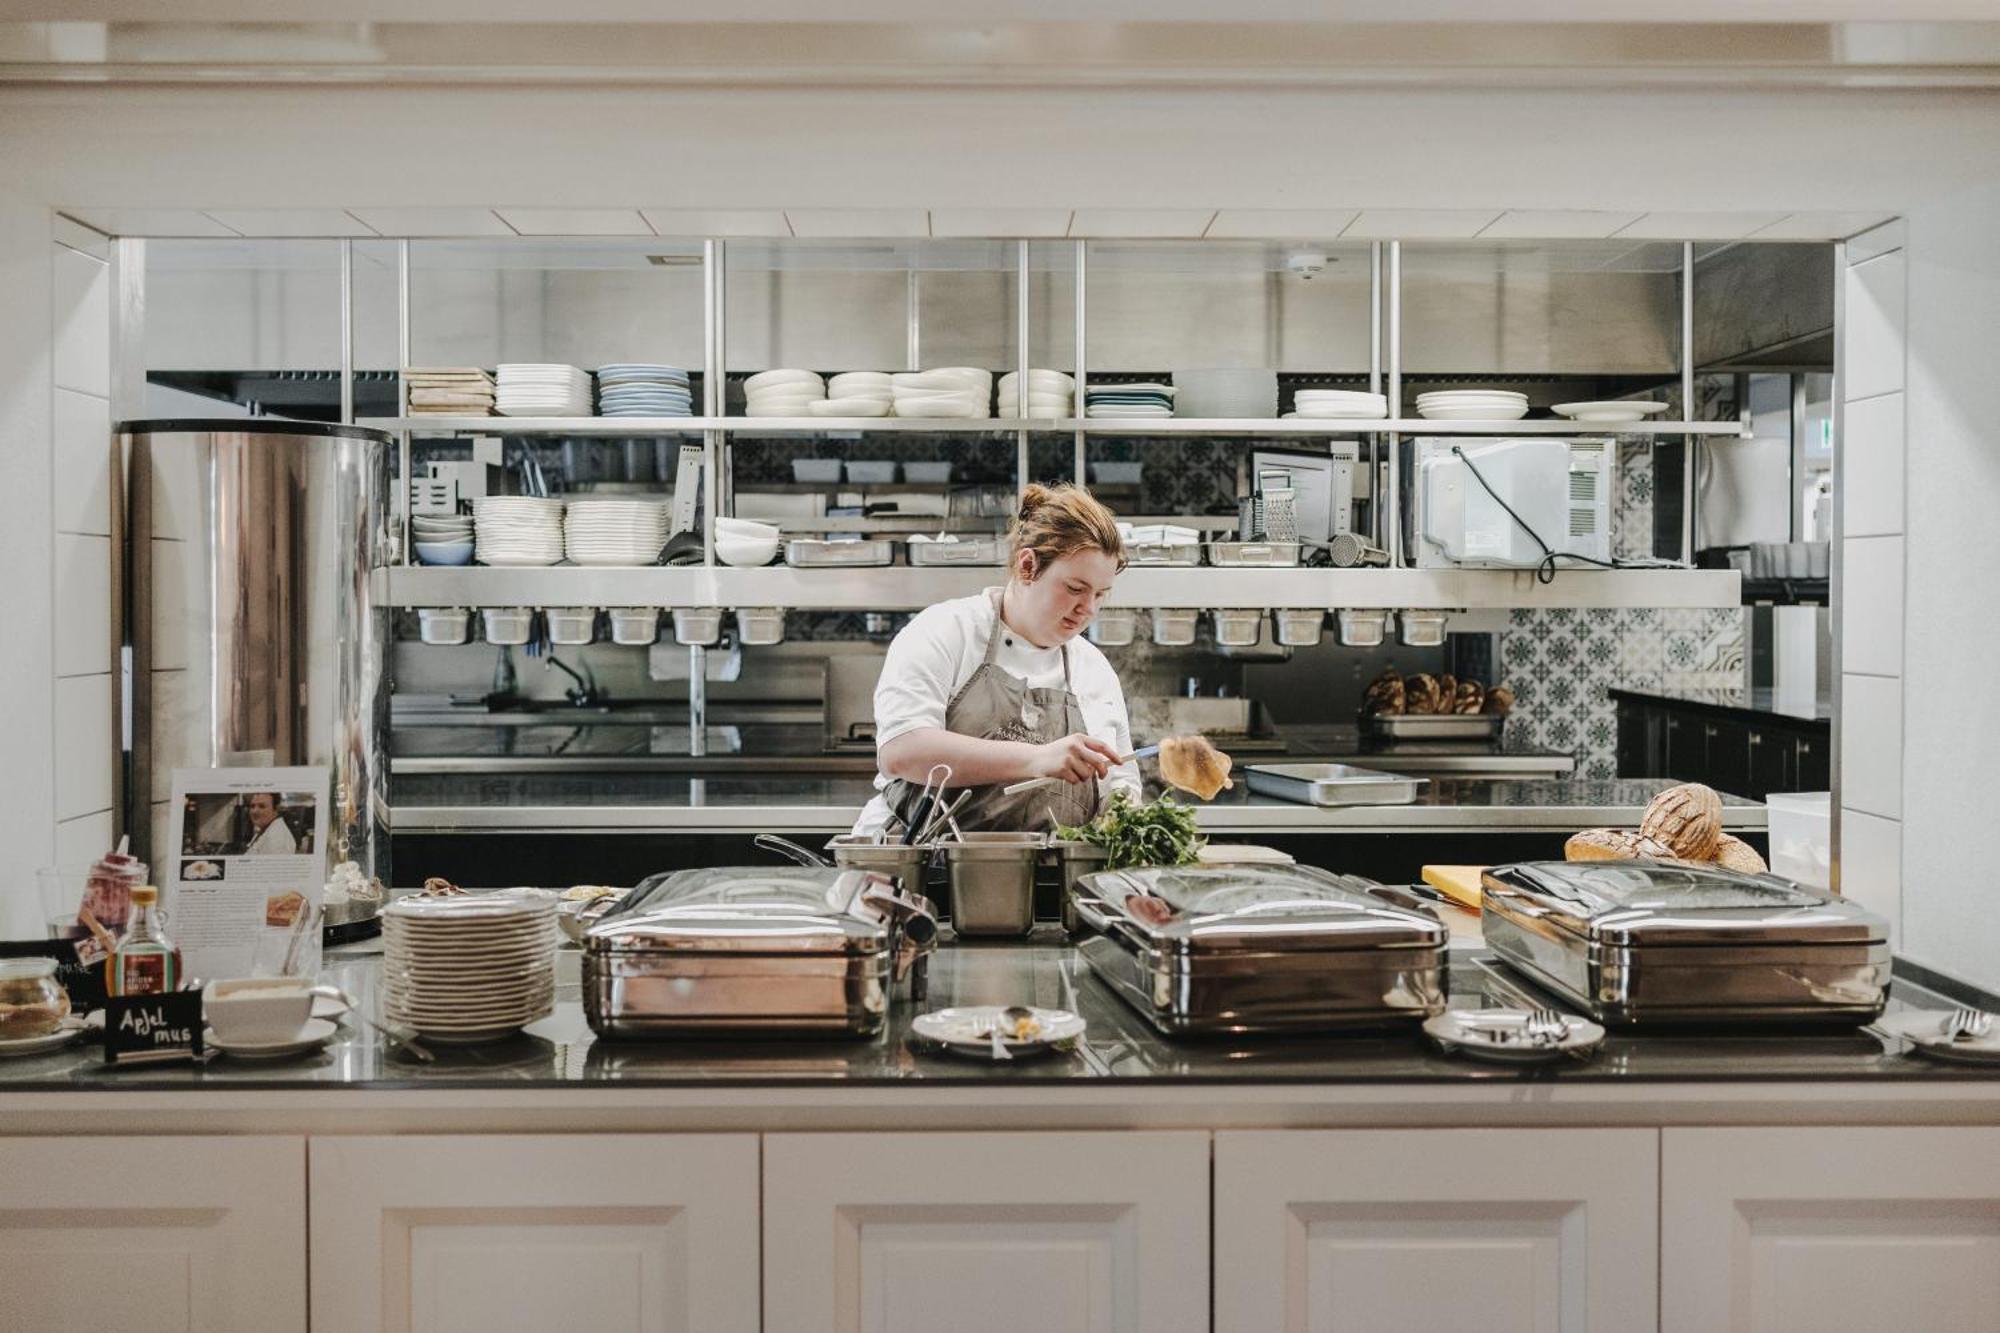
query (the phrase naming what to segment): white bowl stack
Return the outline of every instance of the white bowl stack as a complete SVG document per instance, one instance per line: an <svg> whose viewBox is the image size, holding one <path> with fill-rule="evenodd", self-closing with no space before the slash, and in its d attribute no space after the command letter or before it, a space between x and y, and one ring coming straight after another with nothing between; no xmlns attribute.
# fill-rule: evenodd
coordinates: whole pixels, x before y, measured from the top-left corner
<svg viewBox="0 0 2000 1333"><path fill-rule="evenodd" d="M777 554L781 539L781 530L774 525L719 515L714 521L716 557L725 564L737 567L760 567L770 564Z"/></svg>
<svg viewBox="0 0 2000 1333"><path fill-rule="evenodd" d="M384 961L381 975L383 1015L388 1024L412 1029L429 1040L473 1042L500 1039L553 1012L558 897L543 889L519 888L448 896L413 895L394 900L383 909Z"/></svg>
<svg viewBox="0 0 2000 1333"><path fill-rule="evenodd" d="M1030 369L1027 373L1028 400L1026 416L1030 418L1065 418L1073 415L1075 386L1075 378L1062 372L1048 369ZM997 386L996 417L1017 420L1021 415L1019 397L1020 372L1008 372L1000 377Z"/></svg>
<svg viewBox="0 0 2000 1333"><path fill-rule="evenodd" d="M807 414L817 416L866 418L889 416L893 405L892 376L887 372L855 371L833 375L826 383L826 396L825 400L807 403Z"/></svg>
<svg viewBox="0 0 2000 1333"><path fill-rule="evenodd" d="M1322 389L1298 389L1294 395L1294 411L1290 416L1303 419L1385 419L1388 415L1387 395L1357 391Z"/></svg>
<svg viewBox="0 0 2000 1333"><path fill-rule="evenodd" d="M780 368L753 374L744 381L747 417L803 417L810 414L810 405L827 399L826 382L820 374L809 370Z"/></svg>
<svg viewBox="0 0 2000 1333"><path fill-rule="evenodd" d="M577 367L563 364L515 363L498 366L494 405L499 415L519 417L587 417L593 415L593 390L591 374Z"/></svg>
<svg viewBox="0 0 2000 1333"><path fill-rule="evenodd" d="M1494 390L1453 390L1421 393L1416 401L1419 415L1427 419L1446 420L1514 420L1525 416L1530 408L1527 397L1517 392Z"/></svg>
<svg viewBox="0 0 2000 1333"><path fill-rule="evenodd" d="M652 500L612 499L569 500L563 518L564 553L576 565L607 566L630 566L655 564L670 534L671 521L667 504Z"/></svg>
<svg viewBox="0 0 2000 1333"><path fill-rule="evenodd" d="M991 371L973 367L947 367L930 370L895 374L891 378L893 413L897 417L985 419L989 416L992 400L993 378Z"/></svg>
<svg viewBox="0 0 2000 1333"><path fill-rule="evenodd" d="M496 566L540 566L556 564L564 558L564 503L561 499L507 496L474 498L475 556L480 564Z"/></svg>
<svg viewBox="0 0 2000 1333"><path fill-rule="evenodd" d="M420 514L411 515L411 534L418 558L423 564L458 565L469 563L475 552L474 520L471 516Z"/></svg>

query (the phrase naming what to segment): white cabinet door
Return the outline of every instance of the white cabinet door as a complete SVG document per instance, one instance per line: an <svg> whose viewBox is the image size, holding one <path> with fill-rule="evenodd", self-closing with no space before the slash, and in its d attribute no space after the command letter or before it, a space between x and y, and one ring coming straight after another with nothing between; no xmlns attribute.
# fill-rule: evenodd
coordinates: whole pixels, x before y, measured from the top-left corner
<svg viewBox="0 0 2000 1333"><path fill-rule="evenodd" d="M1463 1328L1490 1333L1631 1333L1656 1328L1657 1134L1650 1130L1223 1131L1215 1139L1215 1333L1396 1333Z"/></svg>
<svg viewBox="0 0 2000 1333"><path fill-rule="evenodd" d="M1662 1333L1845 1333L1849 1330L1965 1333L2000 1329L2000 1128L1718 1128L1663 1131Z"/></svg>
<svg viewBox="0 0 2000 1333"><path fill-rule="evenodd" d="M306 1234L305 1143L300 1137L0 1138L0 1326L10 1330L104 1330L113 1333L303 1333L306 1327Z"/></svg>
<svg viewBox="0 0 2000 1333"><path fill-rule="evenodd" d="M323 1137L311 1141L313 1327L345 1333L484 1333L504 1329L589 1329L593 1333L753 1333L758 1327L757 1141L748 1135L489 1136Z"/></svg>
<svg viewBox="0 0 2000 1333"><path fill-rule="evenodd" d="M1208 1326L1208 1134L1197 1132L773 1134L765 1140L765 1305L767 1333L1204 1333Z"/></svg>

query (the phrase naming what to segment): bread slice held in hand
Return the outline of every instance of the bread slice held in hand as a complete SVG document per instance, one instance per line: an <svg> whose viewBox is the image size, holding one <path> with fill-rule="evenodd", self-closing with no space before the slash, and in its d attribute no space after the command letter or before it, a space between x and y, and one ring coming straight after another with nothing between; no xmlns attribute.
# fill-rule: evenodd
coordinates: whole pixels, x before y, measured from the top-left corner
<svg viewBox="0 0 2000 1333"><path fill-rule="evenodd" d="M1190 793L1204 800L1210 800L1223 789L1234 786L1230 775L1234 764L1229 756L1215 748L1205 736L1197 735L1166 737L1160 744L1159 764L1161 779L1168 785Z"/></svg>

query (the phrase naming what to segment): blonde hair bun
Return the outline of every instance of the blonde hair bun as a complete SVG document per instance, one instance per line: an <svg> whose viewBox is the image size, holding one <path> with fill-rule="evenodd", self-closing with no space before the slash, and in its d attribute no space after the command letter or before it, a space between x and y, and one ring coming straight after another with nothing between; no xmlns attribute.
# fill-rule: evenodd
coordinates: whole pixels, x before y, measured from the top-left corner
<svg viewBox="0 0 2000 1333"><path fill-rule="evenodd" d="M1017 559L1021 550L1031 551L1035 558L1034 571L1037 575L1058 560L1081 551L1099 551L1112 557L1122 570L1126 558L1114 513L1083 488L1069 483L1051 487L1032 482L1024 488L1009 534L1010 559Z"/></svg>

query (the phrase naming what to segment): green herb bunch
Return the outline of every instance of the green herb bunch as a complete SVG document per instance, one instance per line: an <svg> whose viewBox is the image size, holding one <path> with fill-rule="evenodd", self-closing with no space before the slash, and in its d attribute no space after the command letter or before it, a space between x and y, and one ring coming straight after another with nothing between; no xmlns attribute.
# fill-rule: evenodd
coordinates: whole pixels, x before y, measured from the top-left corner
<svg viewBox="0 0 2000 1333"><path fill-rule="evenodd" d="M1123 790L1114 793L1101 813L1083 826L1057 826L1056 837L1066 840L1085 841L1107 850L1107 870L1139 866L1177 866L1195 863L1205 840L1198 834L1194 809L1166 796L1146 805L1135 801Z"/></svg>

